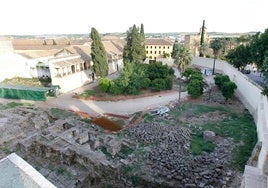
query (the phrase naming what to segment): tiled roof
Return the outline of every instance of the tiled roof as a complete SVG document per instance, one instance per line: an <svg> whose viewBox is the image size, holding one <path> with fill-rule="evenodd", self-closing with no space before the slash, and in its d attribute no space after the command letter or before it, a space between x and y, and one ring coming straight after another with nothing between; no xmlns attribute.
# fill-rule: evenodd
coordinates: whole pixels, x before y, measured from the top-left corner
<svg viewBox="0 0 268 188"><path fill-rule="evenodd" d="M48 57L53 56L56 52L60 51L57 49L53 49L49 50L21 50L17 51L17 53L27 58L32 59L44 57Z"/></svg>
<svg viewBox="0 0 268 188"><path fill-rule="evenodd" d="M80 58L76 58L76 59L67 60L56 62L53 63L54 67L62 68L65 67L74 65L84 63L84 60Z"/></svg>
<svg viewBox="0 0 268 188"><path fill-rule="evenodd" d="M167 39L159 38L150 38L145 40L145 45L153 45L151 46L155 45L162 46L160 45L164 46L165 44L165 46L169 45L169 46L173 45L173 42Z"/></svg>
<svg viewBox="0 0 268 188"><path fill-rule="evenodd" d="M55 38L55 41L57 45L52 45L52 39L50 40L46 40L47 44L43 45L44 40L40 39L14 39L12 40L15 51L15 52L25 57L32 59L44 57L47 57L55 55L56 53L64 49L68 50L74 54L79 54L84 61L90 61L91 59L91 41L90 39L80 40L69 40L71 45L67 45L66 43L66 39L56 40ZM102 40L103 43L106 51L108 55L119 55L119 56L123 54L123 49L126 43L126 40L114 37L108 40Z"/></svg>
<svg viewBox="0 0 268 188"><path fill-rule="evenodd" d="M15 50L44 50L57 49L61 49L65 47L67 47L71 45L82 45L87 42L92 41L89 39L13 39L12 42L13 46ZM53 40L55 41L56 45L53 45ZM44 45L44 40L46 43L46 45Z"/></svg>

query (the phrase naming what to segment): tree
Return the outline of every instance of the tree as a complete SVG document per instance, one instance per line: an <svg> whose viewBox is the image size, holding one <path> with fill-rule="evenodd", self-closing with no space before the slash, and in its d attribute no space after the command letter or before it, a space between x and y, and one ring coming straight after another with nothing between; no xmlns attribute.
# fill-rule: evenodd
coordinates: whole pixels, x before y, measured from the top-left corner
<svg viewBox="0 0 268 188"><path fill-rule="evenodd" d="M108 74L108 64L106 52L104 46L101 41L101 39L97 30L93 27L92 26L90 36L92 40L91 49L91 55L93 63L93 72L97 75L95 76L106 77Z"/></svg>
<svg viewBox="0 0 268 188"><path fill-rule="evenodd" d="M237 86L234 82L230 81L226 81L228 82L224 82L224 83L221 90L222 91L222 95L225 97L226 101L233 96L235 89L237 89Z"/></svg>
<svg viewBox="0 0 268 188"><path fill-rule="evenodd" d="M192 57L190 52L188 48L186 48L183 44L179 44L175 47L177 48L172 55L173 55L174 59L174 63L177 67L180 72L184 71L184 69L185 69L187 65L191 64L192 60Z"/></svg>
<svg viewBox="0 0 268 188"><path fill-rule="evenodd" d="M268 51L264 61L262 68L262 70L264 77L264 84L262 94L268 96Z"/></svg>
<svg viewBox="0 0 268 188"><path fill-rule="evenodd" d="M123 60L125 64L130 62L135 63L141 63L145 60L146 56L146 51L145 51L143 35L140 34L135 24L134 23L133 27L128 30L127 33L126 41L127 43L124 48L123 51Z"/></svg>
<svg viewBox="0 0 268 188"><path fill-rule="evenodd" d="M200 48L202 48L203 45L204 47L204 42L205 28L205 20L203 20L203 24L201 30L200 46ZM200 57L204 57L204 55L201 49L200 49Z"/></svg>
<svg viewBox="0 0 268 188"><path fill-rule="evenodd" d="M239 45L239 46L229 51L229 52L226 56L227 61L235 67L239 69L240 70L247 65L250 61L250 50L248 46L243 45Z"/></svg>
<svg viewBox="0 0 268 188"><path fill-rule="evenodd" d="M140 34L142 42L144 42L145 38L144 27L143 23L142 25L141 23Z"/></svg>
<svg viewBox="0 0 268 188"><path fill-rule="evenodd" d="M210 48L214 49L213 50L214 57L213 68L212 74L214 75L215 73L215 62L220 50L222 47L222 43L220 39L217 39L213 40L210 44Z"/></svg>
<svg viewBox="0 0 268 188"><path fill-rule="evenodd" d="M258 33L253 36L251 42L249 43L251 55L251 60L259 67L257 68L262 68L266 54L268 51L268 29L266 29L264 33Z"/></svg>
<svg viewBox="0 0 268 188"><path fill-rule="evenodd" d="M177 39L176 39L173 45L173 47L171 55L172 58L175 59L179 51L179 44Z"/></svg>
<svg viewBox="0 0 268 188"><path fill-rule="evenodd" d="M202 55L202 57L204 57L208 54L209 48L209 47L208 43L203 43L200 47L200 52Z"/></svg>

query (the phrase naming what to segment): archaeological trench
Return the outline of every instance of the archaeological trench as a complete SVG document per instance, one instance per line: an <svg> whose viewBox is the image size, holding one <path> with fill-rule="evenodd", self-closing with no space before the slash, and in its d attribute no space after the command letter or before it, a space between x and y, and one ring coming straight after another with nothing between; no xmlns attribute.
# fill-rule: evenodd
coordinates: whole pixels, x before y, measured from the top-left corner
<svg viewBox="0 0 268 188"><path fill-rule="evenodd" d="M191 131L187 127L175 126L168 123L175 118L168 113L163 116L156 115L154 111L142 112L131 115L127 118L117 118L113 117L113 121L123 125L122 130L110 132L95 124L92 119L86 119L69 112L29 105L20 105L9 108L4 108L6 104L0 104L0 129L1 158L14 151L35 168L50 181L59 188L74 187L212 187L229 187L236 177L237 172L231 169L227 164L230 160L230 154L234 145L232 139L228 138L215 139L216 148L210 153L204 152L199 155L193 155L190 151ZM208 116L213 117L224 118L225 115L218 112L213 112ZM181 121L191 121L198 116L193 115L181 118ZM168 106L171 112L178 109L174 103ZM154 118L150 121L145 121L148 114Z"/></svg>

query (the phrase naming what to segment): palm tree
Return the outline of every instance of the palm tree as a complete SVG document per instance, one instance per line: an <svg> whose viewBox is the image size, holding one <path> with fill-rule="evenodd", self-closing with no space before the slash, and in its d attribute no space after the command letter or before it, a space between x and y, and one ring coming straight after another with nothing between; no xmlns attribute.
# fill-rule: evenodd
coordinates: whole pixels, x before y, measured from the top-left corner
<svg viewBox="0 0 268 188"><path fill-rule="evenodd" d="M179 44L177 53L173 55L174 59L174 63L177 67L180 72L183 72L186 67L187 66L191 63L192 59L192 57L189 49L184 46L183 44Z"/></svg>
<svg viewBox="0 0 268 188"><path fill-rule="evenodd" d="M220 39L217 39L213 40L210 44L210 48L214 49L213 50L214 58L213 69L212 73L214 76L215 70L215 62L217 57L219 53L222 48L223 44L222 46L222 41Z"/></svg>
<svg viewBox="0 0 268 188"><path fill-rule="evenodd" d="M174 62L175 66L176 65L181 77L181 74L190 63L191 65L192 59L192 57L189 49L184 46L185 45L180 44L178 45L178 49L176 53L177 54L173 54ZM180 103L181 95L181 82L179 78L179 101Z"/></svg>

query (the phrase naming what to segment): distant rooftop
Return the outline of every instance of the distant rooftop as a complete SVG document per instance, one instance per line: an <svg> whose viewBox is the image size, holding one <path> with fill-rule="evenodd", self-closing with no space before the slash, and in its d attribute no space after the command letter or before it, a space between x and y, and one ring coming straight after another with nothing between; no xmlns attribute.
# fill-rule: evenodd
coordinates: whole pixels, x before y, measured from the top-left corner
<svg viewBox="0 0 268 188"><path fill-rule="evenodd" d="M167 39L159 38L149 38L145 40L145 45L173 45L173 42Z"/></svg>
<svg viewBox="0 0 268 188"><path fill-rule="evenodd" d="M56 188L56 187L30 165L15 153L13 153L8 156L0 160L0 187L3 188Z"/></svg>

